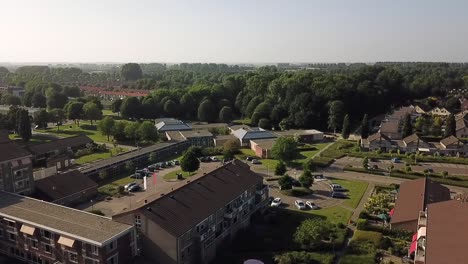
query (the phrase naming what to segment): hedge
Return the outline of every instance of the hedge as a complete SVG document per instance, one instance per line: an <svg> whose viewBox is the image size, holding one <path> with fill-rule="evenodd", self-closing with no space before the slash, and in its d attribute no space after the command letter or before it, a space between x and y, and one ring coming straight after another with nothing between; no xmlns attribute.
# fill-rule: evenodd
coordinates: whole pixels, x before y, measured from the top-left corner
<svg viewBox="0 0 468 264"><path fill-rule="evenodd" d="M381 171L377 170L367 170L363 168L360 168L347 166L342 170L347 171L351 171L355 172L366 173L370 174L379 175L383 176L385 174Z"/></svg>
<svg viewBox="0 0 468 264"><path fill-rule="evenodd" d="M374 245L376 247L380 245L380 242L382 238L382 233L371 231L356 230L352 238L352 240L357 241L371 241Z"/></svg>

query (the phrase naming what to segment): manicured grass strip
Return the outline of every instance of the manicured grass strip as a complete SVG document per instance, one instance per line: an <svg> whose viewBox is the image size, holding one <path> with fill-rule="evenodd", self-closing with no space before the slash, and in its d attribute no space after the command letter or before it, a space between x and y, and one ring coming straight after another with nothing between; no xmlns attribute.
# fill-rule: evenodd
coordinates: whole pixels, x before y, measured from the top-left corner
<svg viewBox="0 0 468 264"><path fill-rule="evenodd" d="M355 208L358 206L368 186L368 182L356 181L351 181L338 179L334 179L333 182L339 184L348 190L348 199L345 200L344 204L350 207Z"/></svg>
<svg viewBox="0 0 468 264"><path fill-rule="evenodd" d="M327 208L316 210L307 210L302 212L304 212L310 213L308 214L324 217L326 217L328 221L335 223L340 223L347 224L352 215L352 211L349 210L340 206L335 206Z"/></svg>
<svg viewBox="0 0 468 264"><path fill-rule="evenodd" d="M182 175L185 179L186 178L190 177L196 174L196 172L190 172L192 173L181 171L183 170L178 170L170 172L163 176L163 179L166 180L172 180L177 179L177 173L182 173Z"/></svg>

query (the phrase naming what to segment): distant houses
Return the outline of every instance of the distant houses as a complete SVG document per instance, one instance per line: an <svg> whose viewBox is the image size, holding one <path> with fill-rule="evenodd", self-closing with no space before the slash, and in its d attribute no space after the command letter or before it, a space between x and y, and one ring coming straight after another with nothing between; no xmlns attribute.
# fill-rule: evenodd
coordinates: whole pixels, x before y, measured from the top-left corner
<svg viewBox="0 0 468 264"><path fill-rule="evenodd" d="M2 131L2 135L0 138L0 190L25 195L31 194L34 189L34 184L32 162L32 154L20 146L15 142L9 140Z"/></svg>

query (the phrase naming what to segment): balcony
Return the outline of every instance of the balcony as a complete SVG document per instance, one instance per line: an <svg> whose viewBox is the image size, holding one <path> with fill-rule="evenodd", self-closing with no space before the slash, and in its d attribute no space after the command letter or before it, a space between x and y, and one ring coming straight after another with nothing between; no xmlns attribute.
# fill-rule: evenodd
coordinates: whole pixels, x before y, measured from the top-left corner
<svg viewBox="0 0 468 264"><path fill-rule="evenodd" d="M268 189L268 186L264 185L262 185L262 188L256 189L256 192L254 192L258 195L262 195L266 193Z"/></svg>
<svg viewBox="0 0 468 264"><path fill-rule="evenodd" d="M230 211L226 211L224 214L224 217L227 218L232 219L234 217L234 213L231 209Z"/></svg>
<svg viewBox="0 0 468 264"><path fill-rule="evenodd" d="M418 230L421 227L425 227L427 224L427 218L425 212L421 211L419 213L418 226Z"/></svg>

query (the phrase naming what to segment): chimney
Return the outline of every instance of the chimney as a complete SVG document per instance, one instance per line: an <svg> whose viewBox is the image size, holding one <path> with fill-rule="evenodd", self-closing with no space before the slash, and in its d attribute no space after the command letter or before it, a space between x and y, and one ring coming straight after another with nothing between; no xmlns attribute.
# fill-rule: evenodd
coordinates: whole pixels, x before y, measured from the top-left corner
<svg viewBox="0 0 468 264"><path fill-rule="evenodd" d="M147 202L146 198L144 201L145 205Z"/></svg>

